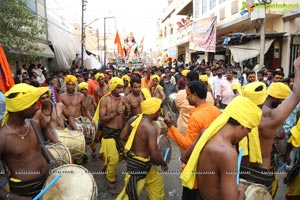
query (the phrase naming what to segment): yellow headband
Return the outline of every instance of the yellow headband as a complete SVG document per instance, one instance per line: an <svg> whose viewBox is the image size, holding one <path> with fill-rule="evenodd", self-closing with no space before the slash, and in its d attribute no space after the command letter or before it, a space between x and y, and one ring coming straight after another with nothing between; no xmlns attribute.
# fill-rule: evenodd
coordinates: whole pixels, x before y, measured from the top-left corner
<svg viewBox="0 0 300 200"><path fill-rule="evenodd" d="M124 83L122 79L117 77L113 77L109 82L109 86L110 92L114 91L117 87L119 85L124 86Z"/></svg>
<svg viewBox="0 0 300 200"><path fill-rule="evenodd" d="M157 112L161 107L162 100L158 98L154 97L151 97L141 102L141 109L143 114L153 114Z"/></svg>
<svg viewBox="0 0 300 200"><path fill-rule="evenodd" d="M242 90L242 94L243 96L248 98L254 103L257 105L262 105L265 101L267 97L267 94L266 87L265 83L258 81L250 83L246 84L248 85L243 86ZM264 88L260 91L254 91L259 87L263 87Z"/></svg>
<svg viewBox="0 0 300 200"><path fill-rule="evenodd" d="M82 83L78 84L78 89L79 91L83 89L88 89L88 83L86 82L80 82Z"/></svg>
<svg viewBox="0 0 300 200"><path fill-rule="evenodd" d="M259 125L262 113L261 109L247 98L240 96L236 96L230 103L219 117L214 120L201 136L196 145L187 164L180 177L182 180L182 184L187 187L191 189L193 188L196 177L196 173L192 173L197 170L197 166L199 157L202 150L208 141L227 123L230 117L237 121L243 126L247 128L252 129Z"/></svg>
<svg viewBox="0 0 300 200"><path fill-rule="evenodd" d="M187 75L190 71L191 70L183 70L181 73L182 75L186 77Z"/></svg>
<svg viewBox="0 0 300 200"><path fill-rule="evenodd" d="M200 75L199 77L199 81L200 80L204 82L208 82L208 76L206 75Z"/></svg>
<svg viewBox="0 0 300 200"><path fill-rule="evenodd" d="M102 73L97 73L95 76L96 81L99 81L97 80L101 77L105 78L104 74Z"/></svg>
<svg viewBox="0 0 300 200"><path fill-rule="evenodd" d="M67 75L64 80L65 80L66 83L70 81L75 84L77 83L77 78L75 76L71 75Z"/></svg>
<svg viewBox="0 0 300 200"><path fill-rule="evenodd" d="M275 98L280 99L285 99L290 95L291 91L289 87L285 84L281 82L273 82L269 87L267 91L267 94Z"/></svg>
<svg viewBox="0 0 300 200"><path fill-rule="evenodd" d="M129 83L130 81L130 77L129 76L125 74L125 76L124 74L121 78L122 80L126 79Z"/></svg>
<svg viewBox="0 0 300 200"><path fill-rule="evenodd" d="M28 108L34 104L40 97L42 95L47 92L49 92L49 88L47 87L34 87L30 85L24 83L20 83L13 86L9 91L5 93L6 109L6 111L3 118L2 124L4 125L7 121L9 117L9 113L7 112L17 112L22 111ZM19 93L18 95L13 98L8 98L9 94L10 95L14 93Z"/></svg>
<svg viewBox="0 0 300 200"><path fill-rule="evenodd" d="M160 81L160 77L156 74L152 76L151 79L154 80L152 79L157 79L159 83Z"/></svg>

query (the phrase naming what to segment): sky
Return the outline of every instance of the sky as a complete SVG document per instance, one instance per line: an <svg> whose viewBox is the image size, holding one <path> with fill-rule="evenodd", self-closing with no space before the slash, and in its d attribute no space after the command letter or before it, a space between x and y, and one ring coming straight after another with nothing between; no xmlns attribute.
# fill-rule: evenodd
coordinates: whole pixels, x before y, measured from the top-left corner
<svg viewBox="0 0 300 200"><path fill-rule="evenodd" d="M164 7L166 9L167 0L87 0L87 5L85 13L85 23L90 25L94 30L98 28L100 33L104 33L104 18L108 19L105 20L106 24L106 34L110 33L115 34L115 27L121 36L121 37L132 31L137 42L142 41L141 40L144 35L144 45L146 49L155 48L156 44L156 38L158 33L157 20L161 15ZM55 15L56 19L63 20L68 24L76 23L81 24L81 12L82 0L53 0L47 1L48 13L50 15ZM116 17L114 18L108 18L106 17Z"/></svg>

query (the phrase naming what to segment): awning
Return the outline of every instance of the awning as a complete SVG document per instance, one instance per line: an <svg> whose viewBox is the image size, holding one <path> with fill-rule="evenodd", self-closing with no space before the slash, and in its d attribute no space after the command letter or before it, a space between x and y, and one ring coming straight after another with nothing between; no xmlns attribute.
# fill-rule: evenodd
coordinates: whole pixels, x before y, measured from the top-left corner
<svg viewBox="0 0 300 200"><path fill-rule="evenodd" d="M229 45L227 46L231 52L232 55L235 62L239 62L256 57L260 54L260 40L258 39L254 39L256 40L251 40L250 42L240 45ZM266 39L265 42L265 49L264 54L268 51L274 39Z"/></svg>
<svg viewBox="0 0 300 200"><path fill-rule="evenodd" d="M54 58L55 56L54 52L52 50L49 46L50 45L47 45L43 43L38 43L37 46L42 50L35 53L37 54L44 57L50 58Z"/></svg>

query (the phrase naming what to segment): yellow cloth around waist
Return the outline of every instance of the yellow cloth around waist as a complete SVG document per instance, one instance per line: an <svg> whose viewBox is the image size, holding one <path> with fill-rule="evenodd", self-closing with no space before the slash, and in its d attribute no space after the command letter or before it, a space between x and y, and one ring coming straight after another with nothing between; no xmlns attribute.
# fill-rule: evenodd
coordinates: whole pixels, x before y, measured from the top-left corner
<svg viewBox="0 0 300 200"><path fill-rule="evenodd" d="M245 156L249 155L249 161L252 163L262 163L262 156L261 152L259 136L258 127L255 128L254 127L248 135L248 138L247 136L242 139L239 143L239 149L243 148L244 150L243 156ZM248 152L248 148L249 150L251 152ZM248 139L249 137L249 141Z"/></svg>

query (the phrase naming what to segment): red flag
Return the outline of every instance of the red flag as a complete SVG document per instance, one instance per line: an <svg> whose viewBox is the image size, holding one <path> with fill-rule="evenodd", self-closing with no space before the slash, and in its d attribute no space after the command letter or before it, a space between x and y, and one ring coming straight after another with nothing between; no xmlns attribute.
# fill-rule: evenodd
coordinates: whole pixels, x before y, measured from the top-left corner
<svg viewBox="0 0 300 200"><path fill-rule="evenodd" d="M14 84L14 82L10 69L6 56L2 47L0 45L0 90L4 93L8 91Z"/></svg>
<svg viewBox="0 0 300 200"><path fill-rule="evenodd" d="M118 35L118 31L117 30L116 35L114 43L115 44L119 45L118 46L118 54L123 57L124 56L124 52L122 46L119 34Z"/></svg>

